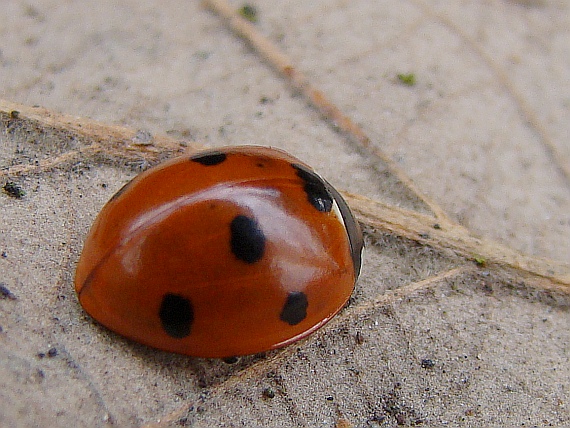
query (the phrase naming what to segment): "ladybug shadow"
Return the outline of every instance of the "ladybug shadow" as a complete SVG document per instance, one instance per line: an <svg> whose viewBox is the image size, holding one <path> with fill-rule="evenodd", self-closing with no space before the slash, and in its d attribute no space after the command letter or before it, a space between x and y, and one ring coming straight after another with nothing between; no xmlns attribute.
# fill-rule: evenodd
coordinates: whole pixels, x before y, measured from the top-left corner
<svg viewBox="0 0 570 428"><path fill-rule="evenodd" d="M192 385L200 389L206 389L211 388L225 381L240 372L263 361L268 361L283 350L276 350L250 355L220 359L214 358L200 358L159 350L131 341L112 332L107 333L116 347L119 342L121 345L117 352L127 352L130 358L138 359L141 364L148 366L149 372L154 371L161 376L169 377L175 384L180 384L186 389L192 389Z"/></svg>

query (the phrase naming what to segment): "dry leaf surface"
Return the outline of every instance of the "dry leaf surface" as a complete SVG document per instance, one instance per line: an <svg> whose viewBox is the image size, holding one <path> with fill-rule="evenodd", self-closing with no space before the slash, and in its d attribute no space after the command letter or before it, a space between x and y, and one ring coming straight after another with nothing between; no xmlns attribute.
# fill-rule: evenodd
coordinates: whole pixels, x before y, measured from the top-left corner
<svg viewBox="0 0 570 428"><path fill-rule="evenodd" d="M0 101L0 179L25 193L1 193L0 285L0 426L443 426L566 426L570 424L570 268L570 7L565 1L407 2L258 2L254 32L286 54L267 55L238 19L223 19L225 2L208 1L218 15L197 2L110 1L28 2L9 0L3 6L7 19L0 23L0 85L4 101ZM308 339L279 351L243 358L235 364L177 356L139 346L108 332L83 313L72 290L73 273L83 240L98 210L125 182L150 165L202 145L259 144L282 147L311 164L345 193L366 231L367 249L363 274L349 305L334 321ZM411 87L397 76L408 74L416 79Z"/></svg>

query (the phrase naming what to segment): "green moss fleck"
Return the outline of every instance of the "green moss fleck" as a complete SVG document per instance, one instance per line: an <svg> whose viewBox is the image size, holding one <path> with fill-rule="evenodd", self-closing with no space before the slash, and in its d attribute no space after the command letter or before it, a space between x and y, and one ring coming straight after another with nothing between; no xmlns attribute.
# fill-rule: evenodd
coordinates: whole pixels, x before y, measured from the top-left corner
<svg viewBox="0 0 570 428"><path fill-rule="evenodd" d="M486 259L483 257L478 255L474 257L474 261L475 261L477 265L482 267L486 265Z"/></svg>
<svg viewBox="0 0 570 428"><path fill-rule="evenodd" d="M405 73L401 73L397 75L398 80L403 84L407 86L414 86L416 83L416 78L415 74L411 73L403 74Z"/></svg>
<svg viewBox="0 0 570 428"><path fill-rule="evenodd" d="M23 198L26 194L26 193L17 183L11 182L7 182L3 187L4 191L9 195L13 197L18 199Z"/></svg>
<svg viewBox="0 0 570 428"><path fill-rule="evenodd" d="M257 11L256 7L250 4L245 4L238 11L241 16L249 21L255 24L258 20L257 15Z"/></svg>

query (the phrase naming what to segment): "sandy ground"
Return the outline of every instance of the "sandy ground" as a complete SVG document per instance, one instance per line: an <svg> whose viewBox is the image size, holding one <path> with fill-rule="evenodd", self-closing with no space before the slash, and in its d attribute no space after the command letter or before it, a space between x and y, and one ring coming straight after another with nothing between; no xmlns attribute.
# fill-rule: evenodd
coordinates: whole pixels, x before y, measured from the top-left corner
<svg viewBox="0 0 570 428"><path fill-rule="evenodd" d="M565 0L460 1L312 1L257 2L257 30L287 54L298 69L371 138L371 148L363 149L318 113L302 95L203 4L185 1L3 1L0 24L0 99L21 104L21 116L10 115L14 105L1 103L0 184L12 181L27 194L21 198L0 193L0 282L5 290L0 296L0 426L328 426L570 426L570 285L570 7ZM73 292L73 274L87 231L104 202L143 167L195 145L214 146L256 144L281 147L312 165L335 186L402 211L402 228L387 225L356 208L366 231L367 249L363 273L349 305L335 321L309 338L280 351L240 359L236 364L172 355L129 342L99 326L82 311ZM463 228L513 250L535 257L546 268L538 275L498 255L487 260L457 249L449 236ZM438 222L428 204L418 203L418 192L449 216L441 229L416 230L406 220L406 208ZM85 126L79 117L101 122L102 135ZM412 178L416 193L398 179L398 173ZM408 87L397 76L412 73L416 82ZM371 153L376 150L388 156L389 165ZM101 143L101 152L88 150Z"/></svg>

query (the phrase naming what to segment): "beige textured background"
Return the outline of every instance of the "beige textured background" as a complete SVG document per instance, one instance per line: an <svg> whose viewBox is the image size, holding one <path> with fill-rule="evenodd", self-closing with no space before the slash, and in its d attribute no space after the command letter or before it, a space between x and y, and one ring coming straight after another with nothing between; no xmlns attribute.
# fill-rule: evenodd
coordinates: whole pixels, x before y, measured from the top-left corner
<svg viewBox="0 0 570 428"><path fill-rule="evenodd" d="M367 228L368 247L363 275L349 306L337 321L301 343L268 355L246 358L234 365L161 353L123 340L85 317L71 289L74 267L90 224L106 200L147 163L117 156L90 157L18 174L14 166L48 160L90 144L88 137L65 139L55 130L11 132L9 116L3 115L0 139L0 179L16 181L28 194L21 200L0 193L0 280L16 297L0 299L0 426L137 426L154 423L164 426L564 426L570 425L570 318L568 293L552 292L494 264L479 269L463 255L388 231ZM492 1L337 1L257 1L259 31L290 56L297 67L371 137L373 148L381 150L457 223L480 235L527 254L569 264L570 247L570 5L563 0ZM3 1L0 17L0 99L143 131L207 145L258 144L282 147L312 165L338 187L397 207L416 208L379 160L338 133L284 79L226 27L223 21L197 1ZM415 73L418 83L411 88L398 82L397 73ZM385 298L401 288L404 299ZM37 356L55 347L56 356Z"/></svg>

